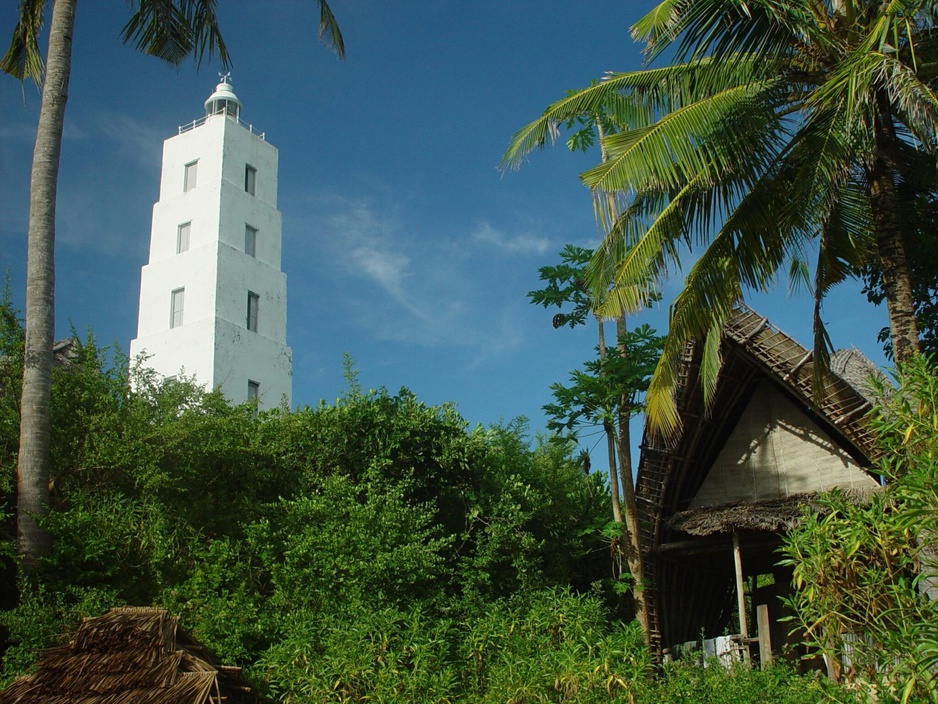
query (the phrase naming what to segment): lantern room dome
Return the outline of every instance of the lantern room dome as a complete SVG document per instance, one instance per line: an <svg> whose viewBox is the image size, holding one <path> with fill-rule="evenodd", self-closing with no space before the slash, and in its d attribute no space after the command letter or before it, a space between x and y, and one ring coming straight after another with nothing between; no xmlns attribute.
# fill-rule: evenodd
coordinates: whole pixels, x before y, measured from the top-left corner
<svg viewBox="0 0 938 704"><path fill-rule="evenodd" d="M212 115L223 114L238 118L240 114L241 103L233 91L230 81L230 77L226 73L217 85L214 92L207 99L204 104L207 116Z"/></svg>

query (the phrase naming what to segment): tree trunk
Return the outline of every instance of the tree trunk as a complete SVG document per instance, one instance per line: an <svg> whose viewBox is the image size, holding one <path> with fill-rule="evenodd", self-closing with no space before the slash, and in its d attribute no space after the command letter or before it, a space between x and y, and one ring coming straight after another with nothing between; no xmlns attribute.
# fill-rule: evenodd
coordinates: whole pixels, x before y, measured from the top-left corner
<svg viewBox="0 0 938 704"><path fill-rule="evenodd" d="M876 159L868 174L876 240L890 325L890 333L895 361L900 364L909 360L921 350L919 341L910 274L899 219L899 201L894 177L896 173L895 160L891 158L892 148L896 138L889 116L887 98L879 96L880 114L875 125L877 148ZM920 592L932 601L938 599L938 578L935 574L935 567L938 563L938 545L933 535L925 532L919 536L922 578L918 586Z"/></svg>
<svg viewBox="0 0 938 704"><path fill-rule="evenodd" d="M896 138L894 134L888 112L888 101L882 97L879 102L883 108L875 124L877 151L873 163L868 172L871 202L877 249L890 324L890 331L895 361L902 364L920 351L920 347L910 273L899 218L899 202L895 180L897 172L895 162L891 155Z"/></svg>
<svg viewBox="0 0 938 704"><path fill-rule="evenodd" d="M49 455L51 371L54 330L54 255L56 192L62 136L69 81L76 0L54 0L50 27L46 66L31 174L27 254L25 317L25 343L18 468L17 524L18 546L26 573L35 570L39 558L50 550L51 539L41 523L49 508Z"/></svg>
<svg viewBox="0 0 938 704"><path fill-rule="evenodd" d="M617 451L624 505L623 542L626 559L633 582L632 592L636 618L641 626L645 645L650 646L650 631L644 589L645 587L637 504L634 480L632 474L631 443L629 422L631 414L630 399L623 396L619 398L617 418L618 428L618 446ZM606 216L610 223L615 222L619 209L615 193L605 193L607 211ZM626 331L626 322L624 313L619 315L616 321L618 348L624 353L624 339ZM607 162L608 156L604 140L605 136L599 115L594 115L603 163ZM601 208L597 211L603 213Z"/></svg>
<svg viewBox="0 0 938 704"><path fill-rule="evenodd" d="M633 597L636 618L641 626L646 647L650 645L650 634L644 589L644 577L637 503L632 469L630 425L632 399L624 395L619 398L618 413L618 451L620 475L620 481L622 488L625 520L624 527L625 555L634 584ZM621 313L617 320L617 334L619 351L624 355L626 351L624 342L626 331L625 315Z"/></svg>
<svg viewBox="0 0 938 704"><path fill-rule="evenodd" d="M620 492L618 484L618 476L616 464L616 444L614 427L610 419L604 418L603 426L607 442L607 449L609 469L610 492L612 501L613 519L617 524L621 524L623 520L620 502ZM606 349L603 322L597 318L599 344L598 342L600 361L604 361L606 357Z"/></svg>

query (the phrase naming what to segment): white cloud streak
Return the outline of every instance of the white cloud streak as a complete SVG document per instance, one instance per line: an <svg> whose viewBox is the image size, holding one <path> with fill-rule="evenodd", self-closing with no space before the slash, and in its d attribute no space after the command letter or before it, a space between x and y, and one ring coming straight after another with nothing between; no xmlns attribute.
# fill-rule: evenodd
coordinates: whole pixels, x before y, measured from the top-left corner
<svg viewBox="0 0 938 704"><path fill-rule="evenodd" d="M379 341L418 345L422 347L461 350L462 364L470 366L498 356L524 342L517 328L517 322L524 309L523 293L506 294L504 289L512 283L498 271L504 253L540 251L548 245L500 236L492 226L482 230L482 240L477 235L479 228L461 237L448 233L444 222L438 231L426 232L411 224L406 210L362 199L320 194L302 207L310 210L308 218L294 212L310 234L286 233L288 250L294 242L304 250L322 248L322 252L306 252L302 258L331 262L331 270L341 272L329 286L348 292L340 297L355 323ZM493 239L498 241L496 256L492 254ZM313 279L303 284L315 288Z"/></svg>
<svg viewBox="0 0 938 704"><path fill-rule="evenodd" d="M551 249L551 241L546 238L527 233L508 234L494 227L486 221L481 221L470 235L471 240L477 244L488 245L512 254L529 255L543 255Z"/></svg>

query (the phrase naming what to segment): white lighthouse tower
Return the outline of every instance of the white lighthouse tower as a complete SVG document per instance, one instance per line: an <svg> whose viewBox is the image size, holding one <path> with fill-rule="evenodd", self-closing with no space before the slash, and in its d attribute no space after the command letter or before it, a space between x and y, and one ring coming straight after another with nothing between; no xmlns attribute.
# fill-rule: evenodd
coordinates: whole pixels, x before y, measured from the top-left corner
<svg viewBox="0 0 938 704"><path fill-rule="evenodd" d="M164 142L159 200L154 204L148 264L142 267L137 337L130 344L131 359L142 353L150 356L146 364L167 377L183 374L210 388L218 387L235 404L254 399L260 408L276 407L285 399L289 406L292 389L292 351L286 344L286 276L281 270L281 214L277 208L278 151L260 133L240 119L241 104L225 75L205 104L205 116L179 128L179 133Z"/></svg>

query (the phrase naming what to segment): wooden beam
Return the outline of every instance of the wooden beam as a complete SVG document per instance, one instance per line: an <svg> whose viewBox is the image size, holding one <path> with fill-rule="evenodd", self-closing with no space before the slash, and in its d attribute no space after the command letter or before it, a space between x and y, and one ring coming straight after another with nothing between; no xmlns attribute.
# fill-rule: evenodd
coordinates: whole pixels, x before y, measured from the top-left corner
<svg viewBox="0 0 938 704"><path fill-rule="evenodd" d="M759 604L757 608L758 636L760 660L760 666L763 671L772 665L772 650L770 628L769 611L768 606L764 604Z"/></svg>
<svg viewBox="0 0 938 704"><path fill-rule="evenodd" d="M738 613L740 625L740 632L744 648L744 656L746 661L749 662L748 643L748 633L747 616L745 606L744 584L743 575L739 534L738 530L733 530L733 548L737 597Z"/></svg>
<svg viewBox="0 0 938 704"><path fill-rule="evenodd" d="M723 534L714 534L710 536L703 536L690 539L663 543L649 550L652 554L671 557L674 552L681 556L722 552L731 548L733 543ZM747 537L747 550L760 549L773 549L778 547L780 541L777 535L773 533L764 538Z"/></svg>

